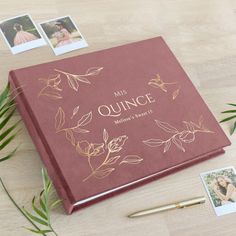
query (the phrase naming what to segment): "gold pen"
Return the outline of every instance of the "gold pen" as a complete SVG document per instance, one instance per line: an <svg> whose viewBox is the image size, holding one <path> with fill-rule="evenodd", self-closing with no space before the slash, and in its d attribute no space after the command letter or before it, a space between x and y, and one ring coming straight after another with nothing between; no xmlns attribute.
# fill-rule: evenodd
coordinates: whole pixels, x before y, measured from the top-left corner
<svg viewBox="0 0 236 236"><path fill-rule="evenodd" d="M205 203L206 199L204 196L200 196L202 197L197 197L190 199L182 201L175 203L169 204L148 209L136 212L129 215L128 216L129 218L133 218L147 215L157 213L166 211L174 209L179 209L191 206Z"/></svg>

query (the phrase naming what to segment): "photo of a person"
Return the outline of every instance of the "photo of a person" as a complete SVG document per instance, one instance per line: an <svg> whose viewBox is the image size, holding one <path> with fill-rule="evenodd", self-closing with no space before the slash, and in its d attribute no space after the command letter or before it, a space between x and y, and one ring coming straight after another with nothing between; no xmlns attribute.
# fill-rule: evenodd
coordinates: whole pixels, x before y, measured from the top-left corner
<svg viewBox="0 0 236 236"><path fill-rule="evenodd" d="M234 167L226 167L228 168L223 168L206 172L201 174L201 177L212 204L217 215L219 216L227 214L234 212L236 212L236 172Z"/></svg>
<svg viewBox="0 0 236 236"><path fill-rule="evenodd" d="M234 202L236 202L236 188L233 184L231 179L228 178L230 177L220 175L220 176L217 177L216 182L213 183L213 190L220 200L221 201L221 205L228 204Z"/></svg>
<svg viewBox="0 0 236 236"><path fill-rule="evenodd" d="M72 20L70 16L65 16L65 17L54 19L40 24L41 27L47 39L55 54L58 55L78 49L83 48L88 46L87 42L85 40L73 21Z"/></svg>
<svg viewBox="0 0 236 236"><path fill-rule="evenodd" d="M4 37L4 38L6 42L13 54L19 53L28 50L45 45L46 43L39 32L30 15L21 15L23 16L19 16L8 19L5 20L0 23L0 31Z"/></svg>
<svg viewBox="0 0 236 236"><path fill-rule="evenodd" d="M61 21L63 20L58 20L57 22L56 20L55 26L57 27L58 31L54 33L54 37L56 37L57 42L56 47L59 47L73 43L74 41L72 37L70 29L66 26L65 22Z"/></svg>
<svg viewBox="0 0 236 236"><path fill-rule="evenodd" d="M13 28L16 32L16 34L14 38L14 44L15 46L25 43L38 39L39 38L34 35L35 34L29 33L23 30L23 26L21 24L15 23Z"/></svg>

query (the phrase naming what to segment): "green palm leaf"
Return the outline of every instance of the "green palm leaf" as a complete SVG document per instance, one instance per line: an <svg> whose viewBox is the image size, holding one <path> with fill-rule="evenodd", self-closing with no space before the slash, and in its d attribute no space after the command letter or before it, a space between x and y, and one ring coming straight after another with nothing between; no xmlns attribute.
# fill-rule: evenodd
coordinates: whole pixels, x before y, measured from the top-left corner
<svg viewBox="0 0 236 236"><path fill-rule="evenodd" d="M52 227L50 217L50 213L52 208L59 204L60 200L56 200L51 203L49 197L51 193L52 182L50 180L46 170L42 169L43 190L41 192L38 197L34 197L32 200L32 209L33 213L31 213L23 208L26 215L36 224L38 224L44 227L43 229L33 229L25 228L32 232L39 234L43 234L52 233L57 236L57 234Z"/></svg>
<svg viewBox="0 0 236 236"><path fill-rule="evenodd" d="M59 236L58 235L53 228L50 221L50 214L52 207L54 207L59 204L60 200L55 200L51 202L49 198L49 197L51 193L51 189L52 183L48 176L47 172L43 169L42 172L43 181L44 185L45 186L37 198L34 196L31 203L32 207L32 213L27 210L23 207L23 208L19 207L8 191L1 178L0 179L0 184L3 188L3 189L11 201L14 205L20 212L31 224L34 228L30 228L24 227L24 228L33 233L38 234L42 234L40 235L47 236L49 232L50 233L54 234L55 236Z"/></svg>
<svg viewBox="0 0 236 236"><path fill-rule="evenodd" d="M7 145L11 143L12 141L16 136L19 131L15 131L20 121L18 121L9 127L7 127L8 122L10 121L15 111L15 106L14 97L11 96L10 88L9 83L5 88L0 94L0 151L4 149ZM8 154L2 157L0 156L0 162L10 159L15 153L18 147L12 151Z"/></svg>
<svg viewBox="0 0 236 236"><path fill-rule="evenodd" d="M34 233L44 235L48 233L51 233L53 231L51 230L35 230L30 228L24 227L26 229Z"/></svg>
<svg viewBox="0 0 236 236"><path fill-rule="evenodd" d="M231 110L226 110L220 113L227 114L231 114L231 116L225 118L220 121L220 123L226 122L231 120L236 119L236 114L235 116L236 110L236 109L229 109ZM231 135L235 132L236 128L236 121L235 121L232 128L230 132ZM231 103L226 104L232 106L236 107L236 104L232 103Z"/></svg>

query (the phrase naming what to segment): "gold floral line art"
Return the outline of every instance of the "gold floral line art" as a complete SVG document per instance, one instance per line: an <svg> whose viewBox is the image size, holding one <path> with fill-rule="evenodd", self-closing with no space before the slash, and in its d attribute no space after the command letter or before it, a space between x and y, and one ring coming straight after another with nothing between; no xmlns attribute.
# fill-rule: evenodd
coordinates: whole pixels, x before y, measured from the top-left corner
<svg viewBox="0 0 236 236"><path fill-rule="evenodd" d="M110 175L115 170L117 166L124 164L137 164L142 163L143 159L137 155L126 155L123 159L119 154L128 138L128 136L124 135L120 136L116 138L112 138L109 142L109 137L108 132L104 128L103 135L103 143L90 143L86 140L79 141L76 146L76 150L78 154L87 158L88 164L90 168L91 172L83 181L84 182L88 180L92 177L99 179L102 179ZM95 165L94 162L99 160L99 163Z"/></svg>
<svg viewBox="0 0 236 236"><path fill-rule="evenodd" d="M169 139L165 140L159 139L152 139L144 140L143 143L149 147L153 147L164 146L163 153L166 153L170 148L172 144L182 151L185 152L185 148L184 148L183 144L193 143L196 137L196 133L215 133L206 128L203 124L203 118L201 115L200 117L197 124L191 121L187 122L188 121L183 121L184 124L186 128L180 131L176 128L168 123L157 120L155 120L155 122L159 128L160 128L166 132L172 134L172 135Z"/></svg>
<svg viewBox="0 0 236 236"><path fill-rule="evenodd" d="M79 74L72 74L61 70L55 69L54 69L55 71L65 75L67 79L69 86L76 91L78 91L79 86L79 82L90 84L92 83L88 80L88 77L98 75L103 68L104 67L92 67L88 69L85 74L77 75Z"/></svg>
<svg viewBox="0 0 236 236"><path fill-rule="evenodd" d="M50 75L47 79L45 78L39 78L39 81L43 82L45 85L40 91L38 94L38 97L42 96L46 96L51 98L54 99L62 99L61 93L59 93L63 90L59 86L61 82L61 78L60 74L55 74L57 75Z"/></svg>
<svg viewBox="0 0 236 236"><path fill-rule="evenodd" d="M180 92L181 87L179 86L178 86L178 82L172 82L168 83L163 81L158 73L157 75L156 73L156 77L152 79L148 82L148 85L152 86L152 87L161 89L163 92L167 93L168 91L169 84L170 85L176 85L179 87L172 93L172 99L175 100L179 94Z"/></svg>
<svg viewBox="0 0 236 236"><path fill-rule="evenodd" d="M74 146L75 150L80 156L87 157L88 164L91 172L83 181L84 182L93 177L98 179L102 179L110 175L116 168L118 166L125 164L137 164L142 163L143 159L137 155L126 155L123 159L119 154L128 139L128 135L122 135L116 138L112 138L109 142L109 137L108 133L105 128L103 131L103 143L89 143L87 140L77 141L76 142L75 133L79 133L84 134L91 132L83 127L87 126L92 120L92 112L83 115L77 122L76 126L69 127L65 127L66 119L65 113L63 109L59 107L55 116L55 129L57 133L65 132L66 139ZM79 106L76 106L73 111L72 118L76 116L79 111ZM96 163L93 162L96 161Z"/></svg>
<svg viewBox="0 0 236 236"><path fill-rule="evenodd" d="M78 112L80 107L78 106L76 106L73 110L73 112L71 118L72 120L73 118Z"/></svg>
<svg viewBox="0 0 236 236"><path fill-rule="evenodd" d="M79 88L79 84L81 83L92 84L89 80L90 77L98 75L103 68L104 67L92 67L87 70L85 74L72 74L58 69L54 69L54 71L58 73L54 75L51 75L47 78L40 78L38 79L39 81L44 83L44 87L42 88L38 94L38 97L43 96L45 96L54 99L61 99L63 98L61 94L62 90L63 91L62 87L60 87L62 79L62 78L66 78L69 86L71 88L77 92Z"/></svg>
<svg viewBox="0 0 236 236"><path fill-rule="evenodd" d="M92 121L92 113L91 111L88 113L84 115L77 121L77 125L70 127L64 127L65 123L65 114L64 110L60 107L59 107L57 112L55 116L55 125L56 133L65 132L66 136L66 138L74 147L76 144L75 133L86 133L90 132L90 131L84 128L84 127Z"/></svg>

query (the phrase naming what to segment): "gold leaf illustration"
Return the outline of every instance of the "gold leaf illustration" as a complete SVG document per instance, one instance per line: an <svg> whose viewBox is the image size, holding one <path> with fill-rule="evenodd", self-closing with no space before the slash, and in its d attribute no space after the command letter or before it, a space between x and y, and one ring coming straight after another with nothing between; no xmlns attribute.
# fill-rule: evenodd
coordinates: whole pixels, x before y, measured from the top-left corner
<svg viewBox="0 0 236 236"><path fill-rule="evenodd" d="M177 133L179 132L176 128L169 124L168 123L157 120L155 120L156 123L160 128L169 133Z"/></svg>
<svg viewBox="0 0 236 236"><path fill-rule="evenodd" d="M202 127L203 125L203 118L202 114L199 118L199 126Z"/></svg>
<svg viewBox="0 0 236 236"><path fill-rule="evenodd" d="M164 149L164 153L168 151L171 145L171 141L169 140L168 139L165 143Z"/></svg>
<svg viewBox="0 0 236 236"><path fill-rule="evenodd" d="M66 136L67 140L69 140L74 147L75 145L75 140L73 132L71 129L68 129L64 132L66 132Z"/></svg>
<svg viewBox="0 0 236 236"><path fill-rule="evenodd" d="M91 84L91 82L86 78L82 76L84 75L80 76L76 76L75 78L80 81L84 83Z"/></svg>
<svg viewBox="0 0 236 236"><path fill-rule="evenodd" d="M79 110L79 106L78 106L73 109L73 113L71 117L71 119L77 114Z"/></svg>
<svg viewBox="0 0 236 236"><path fill-rule="evenodd" d="M154 81L150 81L149 83L148 81L148 85L149 85L155 88L160 88L163 92L167 92L167 88L166 88L165 84L158 84L158 83Z"/></svg>
<svg viewBox="0 0 236 236"><path fill-rule="evenodd" d="M111 165L115 164L120 157L121 156L114 156L116 157L112 157L107 160L107 162L105 162L105 165Z"/></svg>
<svg viewBox="0 0 236 236"><path fill-rule="evenodd" d="M168 151L170 149L172 142L178 148L182 151L185 152L185 147L184 149L183 144L187 144L193 142L195 139L195 133L215 133L204 127L203 122L203 118L201 115L199 119L199 124L197 124L191 121L190 122L184 121L183 122L187 128L184 130L176 132L177 130L172 126L167 123L158 121L156 120L157 123L159 127L166 131L166 132L173 133L171 137L170 138L166 140L154 139L144 140L143 143L151 147L162 146L160 145L164 144L164 153Z"/></svg>
<svg viewBox="0 0 236 236"><path fill-rule="evenodd" d="M92 112L89 112L89 113L82 116L82 117L78 122L77 126L84 126L91 122L92 118Z"/></svg>
<svg viewBox="0 0 236 236"><path fill-rule="evenodd" d="M88 69L86 73L87 76L91 76L98 75L103 68L104 67L92 67Z"/></svg>
<svg viewBox="0 0 236 236"><path fill-rule="evenodd" d="M103 134L103 139L105 143L107 143L109 136L107 131L105 130L107 129L104 129Z"/></svg>
<svg viewBox="0 0 236 236"><path fill-rule="evenodd" d="M62 99L63 97L59 94L61 93L50 91L51 92L47 91L49 92L44 92L40 91L42 92L37 96L45 96L49 97L53 99Z"/></svg>
<svg viewBox="0 0 236 236"><path fill-rule="evenodd" d="M63 126L65 122L65 115L64 110L60 107L59 107L55 117L55 128L57 131L61 129Z"/></svg>
<svg viewBox="0 0 236 236"><path fill-rule="evenodd" d="M144 141L143 142L143 143L151 147L155 147L160 146L164 143L163 140L159 139L149 139Z"/></svg>
<svg viewBox="0 0 236 236"><path fill-rule="evenodd" d="M91 131L84 129L83 129L79 127L74 127L72 128L71 128L74 132L79 133L88 133Z"/></svg>
<svg viewBox="0 0 236 236"><path fill-rule="evenodd" d="M172 99L175 100L179 94L180 90L180 88L178 88L178 89L174 91L172 95Z"/></svg>
<svg viewBox="0 0 236 236"><path fill-rule="evenodd" d="M172 141L178 148L184 152L185 152L185 150L183 146L181 141L176 137L174 137L173 136Z"/></svg>
<svg viewBox="0 0 236 236"><path fill-rule="evenodd" d="M66 74L68 81L69 86L76 91L78 91L79 85L78 81L77 80L74 76L75 75L67 74Z"/></svg>
<svg viewBox="0 0 236 236"><path fill-rule="evenodd" d="M127 157L126 155L122 161L121 161L119 165L124 164L122 163L131 164L139 164L142 160L143 162L143 159L137 155L127 155Z"/></svg>
<svg viewBox="0 0 236 236"><path fill-rule="evenodd" d="M189 131L193 132L194 130L194 125L193 124L189 122L183 121L183 122L186 126Z"/></svg>
<svg viewBox="0 0 236 236"><path fill-rule="evenodd" d="M108 169L98 170L94 173L94 176L99 179L105 178L106 177L112 173L115 169L116 168L106 168Z"/></svg>
<svg viewBox="0 0 236 236"><path fill-rule="evenodd" d="M182 131L182 132L179 136L179 138L182 142L189 143L193 142L195 140L195 136L194 132L188 131Z"/></svg>

